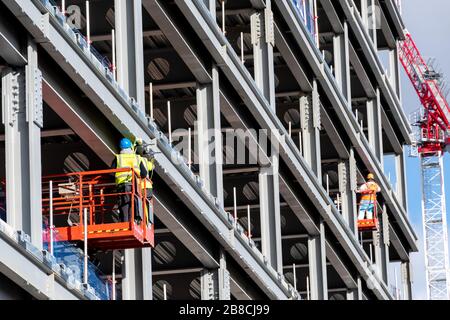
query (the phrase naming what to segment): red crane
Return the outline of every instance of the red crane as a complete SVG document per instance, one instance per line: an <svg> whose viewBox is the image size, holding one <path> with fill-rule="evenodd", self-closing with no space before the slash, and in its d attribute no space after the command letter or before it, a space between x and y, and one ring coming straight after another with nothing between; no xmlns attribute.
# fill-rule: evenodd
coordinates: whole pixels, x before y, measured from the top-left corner
<svg viewBox="0 0 450 320"><path fill-rule="evenodd" d="M411 35L407 32L406 39L400 45L400 60L416 91L423 107L421 116L415 124L421 128L421 132L419 144L419 153L424 154L440 152L444 150L446 145L450 144L450 109L449 105L441 91L439 81L441 76L437 73L429 66L425 62L418 49Z"/></svg>
<svg viewBox="0 0 450 320"><path fill-rule="evenodd" d="M422 212L424 239L424 247L428 300L450 300L450 277L445 195L443 165L443 154L446 148L450 143L450 108L441 89L441 75L425 62L411 35L407 32L406 39L399 44L399 58L414 87L421 102L422 107L411 123L418 128L413 147L417 149L421 164L422 186Z"/></svg>

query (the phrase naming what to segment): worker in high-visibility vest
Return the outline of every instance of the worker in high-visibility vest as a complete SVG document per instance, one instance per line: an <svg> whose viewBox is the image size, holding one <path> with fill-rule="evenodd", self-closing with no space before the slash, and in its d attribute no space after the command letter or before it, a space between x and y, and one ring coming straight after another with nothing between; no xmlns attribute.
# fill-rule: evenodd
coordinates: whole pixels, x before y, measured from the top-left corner
<svg viewBox="0 0 450 320"><path fill-rule="evenodd" d="M134 172L142 179L146 178L148 174L146 167L140 156L136 154L133 149L133 145L129 139L125 138L120 141L120 153L116 155L114 162L113 160L112 168L118 169L127 168L133 169ZM131 198L133 175L132 171L127 172L117 172L115 175L115 180L119 193L125 193L120 196L119 201L120 219L124 222L129 222L132 213ZM135 213L135 219L138 224L142 220L142 216L139 203L135 197L134 201ZM136 181L135 189L140 187L140 181Z"/></svg>
<svg viewBox="0 0 450 320"><path fill-rule="evenodd" d="M377 195L381 190L380 186L374 181L374 176L371 172L367 177L367 182L360 186L355 192L362 194L359 207L358 220L373 219L374 210L377 198Z"/></svg>
<svg viewBox="0 0 450 320"><path fill-rule="evenodd" d="M147 223L150 223L150 210L152 210L151 205L151 200L153 196L153 185L152 178L154 167L154 159L153 154L150 149L144 148L142 156L143 156L143 161L146 167L147 171L147 177L144 179L142 179L142 185L141 185L143 192L145 192L146 197L147 201L146 219Z"/></svg>
<svg viewBox="0 0 450 320"><path fill-rule="evenodd" d="M143 192L146 196L147 203L146 218L147 223L151 222L149 212L153 208L150 208L152 196L153 196L153 186L152 177L154 166L154 152L150 149L148 145L144 145L144 143L141 138L136 138L136 144L135 149L137 154L141 156L146 167L148 173L146 179L142 179L141 187Z"/></svg>

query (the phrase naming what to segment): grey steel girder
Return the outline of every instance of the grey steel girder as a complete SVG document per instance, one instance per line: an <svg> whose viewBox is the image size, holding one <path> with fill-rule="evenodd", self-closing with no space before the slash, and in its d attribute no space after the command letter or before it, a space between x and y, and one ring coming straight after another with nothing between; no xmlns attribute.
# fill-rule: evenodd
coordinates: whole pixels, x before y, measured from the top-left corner
<svg viewBox="0 0 450 320"><path fill-rule="evenodd" d="M380 0L380 3L384 3L387 9L387 13L386 11L385 14L389 14L394 24L396 31L400 38L400 40L404 40L405 38L404 29L405 31L405 25L398 7L394 0Z"/></svg>
<svg viewBox="0 0 450 320"><path fill-rule="evenodd" d="M65 280L55 273L32 254L25 250L5 232L6 228L11 228L0 220L0 224L4 224L0 228L0 272L6 276L34 297L38 299L48 299L75 300L86 299L81 292L69 289Z"/></svg>

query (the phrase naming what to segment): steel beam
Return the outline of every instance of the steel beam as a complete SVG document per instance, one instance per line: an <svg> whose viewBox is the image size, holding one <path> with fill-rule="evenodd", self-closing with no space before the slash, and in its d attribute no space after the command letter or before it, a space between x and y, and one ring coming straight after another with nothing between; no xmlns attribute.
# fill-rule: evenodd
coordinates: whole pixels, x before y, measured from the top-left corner
<svg viewBox="0 0 450 320"><path fill-rule="evenodd" d="M349 42L350 61L354 71L356 74L361 84L364 89L366 96L370 98L375 98L376 96L376 92L374 88L366 70L354 48L352 44L350 43Z"/></svg>
<svg viewBox="0 0 450 320"><path fill-rule="evenodd" d="M71 127L74 131L97 155L106 165L110 165L113 161L116 142L107 122L101 120L93 109L88 107L81 97L68 88L65 84L65 82L59 81L57 71L48 64L41 61L41 65L43 76L43 98L45 102L65 123Z"/></svg>
<svg viewBox="0 0 450 320"><path fill-rule="evenodd" d="M349 159L350 155L346 145L343 140L334 123L330 117L324 106L321 103L321 125L325 130L327 134L338 154L340 159Z"/></svg>
<svg viewBox="0 0 450 320"><path fill-rule="evenodd" d="M279 51L289 67L293 75L300 87L303 92L312 92L312 86L310 82L298 60L295 54L290 47L285 38L283 34L279 28L276 24L274 24L275 36L275 40L276 46Z"/></svg>
<svg viewBox="0 0 450 320"><path fill-rule="evenodd" d="M391 245L393 246L402 261L408 261L409 259L409 255L402 243L397 234L393 228L392 225L389 225L389 236Z"/></svg>
<svg viewBox="0 0 450 320"><path fill-rule="evenodd" d="M338 274L343 282L344 282L348 290L353 290L357 288L357 282L355 281L353 276L341 259L340 257L329 242L330 241L326 241L326 256L329 262L326 265L331 264Z"/></svg>
<svg viewBox="0 0 450 320"><path fill-rule="evenodd" d="M344 28L334 7L331 0L319 0L323 9L324 9L325 13L325 14L330 22L333 29L333 33L340 34L344 32Z"/></svg>
<svg viewBox="0 0 450 320"><path fill-rule="evenodd" d="M196 228L194 223L184 215L180 209L174 206L173 202L164 194L160 194L157 189L155 191L154 200L155 212L157 216L169 229L177 239L181 241L189 250L202 264L206 269L214 269L219 267L219 263L214 256L214 248L210 242L202 236L202 232Z"/></svg>
<svg viewBox="0 0 450 320"><path fill-rule="evenodd" d="M18 67L24 67L27 62L27 53L24 49L20 39L21 37L20 32L9 23L8 19L4 18L2 12L0 19L0 56L5 60L8 65Z"/></svg>
<svg viewBox="0 0 450 320"><path fill-rule="evenodd" d="M44 267L44 264L28 252L26 252L11 238L0 230L0 261L0 272L10 279L37 299L72 300L86 299L80 291L70 290L64 280L49 269ZM5 224L1 219L0 224ZM0 229L5 228L0 225Z"/></svg>
<svg viewBox="0 0 450 320"><path fill-rule="evenodd" d="M165 36L195 77L201 83L211 83L212 77L204 66L199 56L194 49L182 35L182 32L175 22L169 16L163 4L158 0L143 0L143 4L144 8L163 32Z"/></svg>
<svg viewBox="0 0 450 320"><path fill-rule="evenodd" d="M215 0L203 0L203 2L210 12L213 18L216 18L217 14L216 15L217 5L217 1Z"/></svg>
<svg viewBox="0 0 450 320"><path fill-rule="evenodd" d="M389 14L394 24L394 26L398 35L400 40L404 40L405 38L404 29L405 31L405 25L402 19L400 9L397 5L396 1L392 0L380 0L380 3L385 5L387 10L386 14Z"/></svg>
<svg viewBox="0 0 450 320"><path fill-rule="evenodd" d="M279 185L280 193L288 204L291 209L296 216L307 231L309 235L315 236L319 236L319 230L316 225L311 215L305 208L300 199L295 193L292 187L288 184L286 179L281 175L279 177Z"/></svg>

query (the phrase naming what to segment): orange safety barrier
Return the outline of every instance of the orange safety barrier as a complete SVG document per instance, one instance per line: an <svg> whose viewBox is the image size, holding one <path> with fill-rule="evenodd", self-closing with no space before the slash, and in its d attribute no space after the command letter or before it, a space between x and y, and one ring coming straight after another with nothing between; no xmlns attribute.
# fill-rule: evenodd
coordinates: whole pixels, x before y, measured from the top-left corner
<svg viewBox="0 0 450 320"><path fill-rule="evenodd" d="M49 176L43 178L42 190L43 194L43 218L49 220L52 207L54 230L54 241L84 241L84 210L87 209L87 227L89 247L104 250L137 248L154 246L153 201L147 201L146 190L141 190L141 180L132 169L117 169L81 172ZM119 191L115 183L115 174L121 172L128 172L132 173L131 191ZM129 221L120 221L119 216L119 204L122 197L127 195L130 200L130 214ZM44 237L44 242L49 242L49 232L45 232ZM52 200L50 196L50 182L52 186ZM139 216L143 219L139 222L134 219Z"/></svg>

